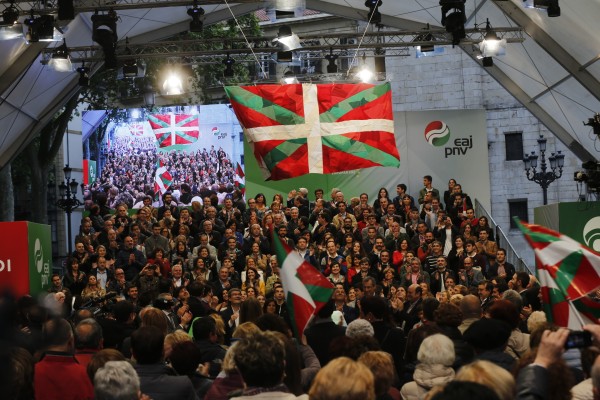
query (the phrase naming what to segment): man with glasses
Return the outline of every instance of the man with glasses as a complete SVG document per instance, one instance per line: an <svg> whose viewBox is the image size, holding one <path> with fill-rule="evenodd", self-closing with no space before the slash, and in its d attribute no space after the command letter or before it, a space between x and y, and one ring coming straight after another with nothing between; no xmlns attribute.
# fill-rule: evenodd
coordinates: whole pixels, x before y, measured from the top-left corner
<svg viewBox="0 0 600 400"><path fill-rule="evenodd" d="M333 225L339 230L344 224L344 220L349 217L352 221L352 227L356 229L357 221L355 216L347 211L347 205L345 201L341 201L336 204L337 212L334 216L332 220Z"/></svg>

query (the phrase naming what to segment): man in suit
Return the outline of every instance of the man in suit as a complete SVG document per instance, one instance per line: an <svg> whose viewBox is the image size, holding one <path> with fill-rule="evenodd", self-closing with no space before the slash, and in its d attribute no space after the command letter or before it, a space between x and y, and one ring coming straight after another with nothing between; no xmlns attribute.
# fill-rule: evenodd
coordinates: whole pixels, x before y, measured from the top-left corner
<svg viewBox="0 0 600 400"><path fill-rule="evenodd" d="M455 273L447 268L447 258L443 255L439 255L437 258L437 269L431 275L430 280L431 282L430 287L430 291L434 294L447 290L445 284L447 277L452 277L456 283L456 277Z"/></svg>
<svg viewBox="0 0 600 400"><path fill-rule="evenodd" d="M232 332L239 326L239 313L241 305L241 290L238 288L231 288L228 293L229 301L229 306L219 313L224 322L226 327L225 338L226 343L229 344L231 339Z"/></svg>
<svg viewBox="0 0 600 400"><path fill-rule="evenodd" d="M506 262L506 250L503 248L499 248L496 253L496 263L492 266L491 264L488 273L488 278L492 279L496 277L505 279L505 280L509 281L515 272L515 267L510 263Z"/></svg>
<svg viewBox="0 0 600 400"><path fill-rule="evenodd" d="M412 284L408 287L406 299L407 298L402 311L399 315L399 317L402 322L402 327L404 332L408 333L413 327L413 326L419 322L419 317L418 315L421 310L422 296L422 289L420 285L416 284Z"/></svg>
<svg viewBox="0 0 600 400"><path fill-rule="evenodd" d="M345 335L345 328L334 323L331 318L333 311L335 311L335 305L333 300L329 300L321 309L318 313L316 319L312 322L310 327L304 331L308 345L313 349L321 365L324 366L330 361L329 348L330 343L334 340Z"/></svg>

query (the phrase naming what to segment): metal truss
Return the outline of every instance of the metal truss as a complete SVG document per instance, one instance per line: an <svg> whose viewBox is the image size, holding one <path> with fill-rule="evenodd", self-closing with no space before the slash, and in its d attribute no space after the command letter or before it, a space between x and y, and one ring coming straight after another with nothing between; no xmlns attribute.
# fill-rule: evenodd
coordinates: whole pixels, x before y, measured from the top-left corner
<svg viewBox="0 0 600 400"><path fill-rule="evenodd" d="M329 53L340 58L353 58L357 56L382 57L409 56L409 47L429 45L452 45L451 33L439 29L423 31L391 31L386 30L366 33L363 37L353 33L344 32L324 35L303 35L301 41L302 48L294 51L295 57L301 60L324 59ZM271 58L275 59L276 52L281 51L276 42L274 36L268 37L248 37L247 41L242 38L163 41L141 44L129 45L126 54L118 54L116 59L161 59L178 60L185 63L196 64L210 64L221 63L228 55L238 63L253 63L260 59ZM98 46L68 48L73 62L90 61L103 61L102 49ZM520 43L524 41L524 34L522 28L493 28L500 39L506 39L507 43ZM486 31L481 29L466 29L466 38L461 41L461 45L478 45L483 39ZM47 63L55 49L47 48L42 51L42 63ZM124 52L126 46L122 45L119 52Z"/></svg>

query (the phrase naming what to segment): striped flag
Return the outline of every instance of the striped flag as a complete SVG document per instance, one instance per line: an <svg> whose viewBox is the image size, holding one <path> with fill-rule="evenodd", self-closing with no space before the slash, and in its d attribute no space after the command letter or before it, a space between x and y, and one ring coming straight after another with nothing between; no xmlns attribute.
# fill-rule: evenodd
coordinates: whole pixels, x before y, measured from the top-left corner
<svg viewBox="0 0 600 400"><path fill-rule="evenodd" d="M297 338L300 338L309 322L312 318L330 299L334 290L332 283L313 266L302 258L298 253L293 251L287 244L282 242L277 234L273 234L274 250L280 267L280 276L285 294L286 298L286 305L291 318L292 326Z"/></svg>
<svg viewBox="0 0 600 400"><path fill-rule="evenodd" d="M237 189L241 191L243 197L244 196L245 198L245 175L239 163L237 163L236 170L234 178L234 184Z"/></svg>
<svg viewBox="0 0 600 400"><path fill-rule="evenodd" d="M155 196L162 195L167 191L171 184L173 179L171 175L168 171L162 160L157 161L157 168L155 173L154 186L154 190Z"/></svg>
<svg viewBox="0 0 600 400"><path fill-rule="evenodd" d="M199 126L198 115L172 114L157 114L148 116L148 121L155 134L158 145L162 148L177 145L187 145L196 142L199 137Z"/></svg>
<svg viewBox="0 0 600 400"><path fill-rule="evenodd" d="M533 248L536 260L536 274L541 286L544 309L549 320L560 326L568 327L572 329L581 329L580 317L584 323L596 323L600 315L600 304L590 293L595 296L595 292L600 286L600 254L565 235L542 226L531 224L516 220L527 241Z"/></svg>
<svg viewBox="0 0 600 400"><path fill-rule="evenodd" d="M266 178L273 180L285 179L309 173L325 174L378 166L399 167L400 163L394 132L390 83L376 86L367 84L323 84L264 85L241 87L225 87L226 92Z"/></svg>

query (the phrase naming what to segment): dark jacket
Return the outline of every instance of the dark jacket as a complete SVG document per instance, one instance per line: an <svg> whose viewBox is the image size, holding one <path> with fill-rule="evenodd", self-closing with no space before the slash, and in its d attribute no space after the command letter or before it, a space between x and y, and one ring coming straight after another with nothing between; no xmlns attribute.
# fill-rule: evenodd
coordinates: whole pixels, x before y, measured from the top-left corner
<svg viewBox="0 0 600 400"><path fill-rule="evenodd" d="M154 364L137 364L134 367L140 379L140 388L141 392L149 396L154 400L197 400L198 398L191 381L187 376L175 376L174 371L161 362Z"/></svg>
<svg viewBox="0 0 600 400"><path fill-rule="evenodd" d="M337 325L329 318L319 318L308 328L306 329L304 333L306 337L308 345L312 348L319 361L321 366L325 366L330 360L329 347L331 342L337 338L345 335L345 327Z"/></svg>

